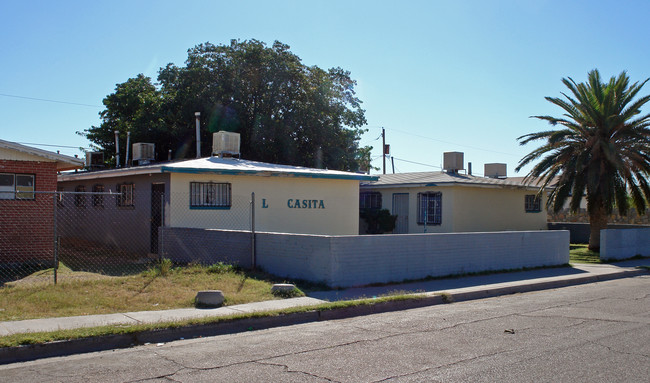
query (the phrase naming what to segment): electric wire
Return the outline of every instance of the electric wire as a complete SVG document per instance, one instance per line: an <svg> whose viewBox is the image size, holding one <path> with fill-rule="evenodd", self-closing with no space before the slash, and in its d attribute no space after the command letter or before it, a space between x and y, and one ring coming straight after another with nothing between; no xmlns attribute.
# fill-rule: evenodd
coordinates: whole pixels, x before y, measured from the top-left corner
<svg viewBox="0 0 650 383"><path fill-rule="evenodd" d="M505 155L509 156L518 157L518 155L511 153L502 152L468 145L456 143L449 141L442 140L422 135L402 130L394 128L385 128L386 130L391 131L399 132L403 134L409 135L437 142L468 148L488 152Z"/></svg>
<svg viewBox="0 0 650 383"><path fill-rule="evenodd" d="M23 99L35 101L49 102L56 103L72 105L89 107L98 108L102 108L105 106L101 106L81 103L72 102L56 100L40 98L15 95L0 93L0 96L8 97L13 98Z"/></svg>

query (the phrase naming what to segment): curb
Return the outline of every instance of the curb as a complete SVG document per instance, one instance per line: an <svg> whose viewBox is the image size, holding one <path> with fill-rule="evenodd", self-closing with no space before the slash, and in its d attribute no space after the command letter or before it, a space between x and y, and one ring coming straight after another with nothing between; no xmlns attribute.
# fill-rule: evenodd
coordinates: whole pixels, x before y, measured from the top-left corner
<svg viewBox="0 0 650 383"><path fill-rule="evenodd" d="M413 294L413 298L353 306L328 310L317 310L266 317L226 320L214 323L146 331L129 334L122 334L58 341L42 344L0 348L0 364L5 364L23 362L46 358L132 347L149 343L162 343L174 341L183 338L187 339L231 334L322 321L350 318L360 316L412 309L447 303L468 301L526 292L538 291L644 275L648 274L648 270L636 269L598 275L592 275L574 278L530 283L486 289L479 287L460 289L469 291L436 292Z"/></svg>

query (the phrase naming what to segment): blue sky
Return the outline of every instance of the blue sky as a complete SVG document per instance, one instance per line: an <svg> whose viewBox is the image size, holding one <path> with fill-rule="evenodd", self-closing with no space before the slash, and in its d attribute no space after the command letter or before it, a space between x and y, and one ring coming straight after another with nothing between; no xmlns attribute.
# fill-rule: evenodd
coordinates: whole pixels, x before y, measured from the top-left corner
<svg viewBox="0 0 650 383"><path fill-rule="evenodd" d="M164 1L2 1L0 13L0 138L23 143L52 145L38 147L72 155L83 155L79 148L89 148L89 141L74 133L99 124L103 98L114 91L116 85L142 73L155 79L159 68L169 63L183 65L189 48L206 41L221 45L233 39L257 39L270 44L277 40L289 45L305 64L323 68L342 67L358 82L356 90L366 112L369 132L364 135L361 145L373 145L374 166L381 167L381 127L385 128L397 172L439 170L443 151L464 151L466 162L472 162L474 174L482 174L484 163L507 162L509 176L521 176L513 171L520 159L536 145L519 146L516 139L523 134L547 129L549 125L528 116L548 114L559 115L561 111L543 99L547 96L561 96L563 76L584 82L588 71L597 67L606 79L625 70L635 82L650 78L650 25L647 21L650 3L643 1L401 1ZM650 93L650 83L641 93Z"/></svg>

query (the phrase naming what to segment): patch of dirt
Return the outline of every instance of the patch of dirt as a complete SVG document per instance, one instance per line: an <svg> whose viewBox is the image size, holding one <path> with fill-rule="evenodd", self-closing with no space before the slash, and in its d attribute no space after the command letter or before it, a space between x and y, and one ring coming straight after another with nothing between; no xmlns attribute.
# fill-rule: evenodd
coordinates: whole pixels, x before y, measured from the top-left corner
<svg viewBox="0 0 650 383"><path fill-rule="evenodd" d="M52 269L37 272L19 280L8 282L4 285L14 287L30 287L44 285L52 285L54 282L54 278ZM69 270L60 270L57 275L57 283L63 283L80 281L110 279L115 277L95 273L79 271L77 272Z"/></svg>

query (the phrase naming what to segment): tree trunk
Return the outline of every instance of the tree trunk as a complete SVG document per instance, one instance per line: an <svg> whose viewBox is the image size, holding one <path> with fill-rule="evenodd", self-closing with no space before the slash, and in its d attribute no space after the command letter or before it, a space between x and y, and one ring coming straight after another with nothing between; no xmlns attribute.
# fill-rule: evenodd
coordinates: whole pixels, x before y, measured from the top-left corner
<svg viewBox="0 0 650 383"><path fill-rule="evenodd" d="M607 228L608 218L604 208L605 207L599 206L592 210L589 214L590 230L589 247L588 245L589 250L596 251L600 251L600 231Z"/></svg>

